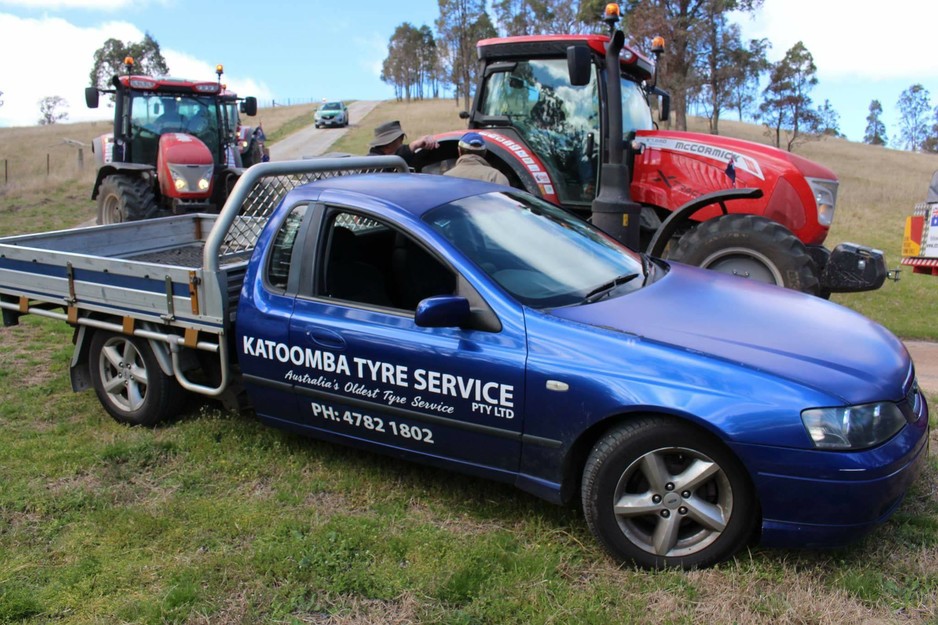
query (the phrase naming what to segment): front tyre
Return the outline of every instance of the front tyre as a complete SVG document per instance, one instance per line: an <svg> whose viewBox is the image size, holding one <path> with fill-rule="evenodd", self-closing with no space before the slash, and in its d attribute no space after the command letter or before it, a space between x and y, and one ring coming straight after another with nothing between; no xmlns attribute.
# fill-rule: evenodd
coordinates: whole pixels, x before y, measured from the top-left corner
<svg viewBox="0 0 938 625"><path fill-rule="evenodd" d="M159 208L152 190L148 182L142 178L123 175L110 175L101 182L97 195L98 209L97 224L104 225L146 219L154 217L158 214Z"/></svg>
<svg viewBox="0 0 938 625"><path fill-rule="evenodd" d="M682 236L668 259L813 294L818 294L819 284L816 266L803 243L781 224L759 216L744 214L730 214L714 218L701 223Z"/></svg>
<svg viewBox="0 0 938 625"><path fill-rule="evenodd" d="M752 487L741 464L719 441L691 426L667 418L639 418L612 429L594 447L586 463L582 480L582 505L588 525L603 547L616 559L652 569L671 567L690 568L709 566L731 557L749 541L754 527L757 508Z"/></svg>
<svg viewBox="0 0 938 625"><path fill-rule="evenodd" d="M166 375L160 367L147 340L103 331L97 331L92 338L89 349L89 367L95 391L101 404L116 421L130 425L153 426L162 420L176 415L184 397L184 392L174 377Z"/></svg>

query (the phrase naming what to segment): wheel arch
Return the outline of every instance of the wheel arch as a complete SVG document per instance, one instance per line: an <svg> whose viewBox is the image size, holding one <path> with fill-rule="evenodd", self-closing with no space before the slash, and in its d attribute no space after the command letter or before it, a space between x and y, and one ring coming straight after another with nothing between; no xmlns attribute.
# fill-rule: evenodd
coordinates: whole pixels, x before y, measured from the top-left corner
<svg viewBox="0 0 938 625"><path fill-rule="evenodd" d="M96 328L85 325L80 325L74 329L73 340L74 348L69 368L70 379L73 392L79 392L93 388L91 373L89 369L88 359L91 340L96 332L113 332L104 328ZM170 376L175 377L169 346L164 342L153 339L145 339L164 374ZM123 320L108 315L94 314L86 318L96 321L107 323L121 324Z"/></svg>
<svg viewBox="0 0 938 625"><path fill-rule="evenodd" d="M507 139L497 132L484 130L480 131L486 138L486 160L508 178L510 185L556 203L556 195L545 197L544 190L540 188L534 177L534 171L546 172L538 158L527 150L520 150L526 146L513 141L509 141L511 147L519 148L515 151L502 143ZM449 160L454 162L458 155L457 144L464 131L458 131L436 136L440 147L431 152L433 160L426 163L421 167L425 169L428 165ZM525 156L519 156L518 151L523 151ZM531 163L525 163L522 158L527 159Z"/></svg>
<svg viewBox="0 0 938 625"><path fill-rule="evenodd" d="M579 500L581 483L586 463L591 451L603 436L615 428L631 421L644 418L669 420L696 430L724 449L729 454L745 469L745 477L754 496L756 510L759 517L756 525L761 524L761 504L747 465L741 457L724 440L721 430L711 423L690 414L680 413L657 407L631 411L623 411L612 414L594 423L580 434L572 444L564 459L561 489L561 499L566 506Z"/></svg>
<svg viewBox="0 0 938 625"><path fill-rule="evenodd" d="M701 210L714 204L719 204L724 215L728 212L724 202L737 199L754 199L762 197L763 191L758 188L743 188L718 191L698 197L680 207L668 215L648 245L646 251L651 256L660 257L666 245L679 228L691 221L692 217Z"/></svg>
<svg viewBox="0 0 938 625"><path fill-rule="evenodd" d="M156 172L155 166L129 163L113 163L105 165L98 169L92 192L91 199L96 200L98 196L101 185L106 178L113 175L122 175L137 178L145 178Z"/></svg>

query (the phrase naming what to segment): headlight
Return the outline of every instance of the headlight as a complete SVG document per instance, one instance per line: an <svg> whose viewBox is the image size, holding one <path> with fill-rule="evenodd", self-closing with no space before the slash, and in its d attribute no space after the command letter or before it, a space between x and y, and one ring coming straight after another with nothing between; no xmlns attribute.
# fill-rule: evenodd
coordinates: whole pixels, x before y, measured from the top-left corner
<svg viewBox="0 0 938 625"><path fill-rule="evenodd" d="M170 172L173 182L176 191L183 192L188 190L188 182L182 174L178 172L174 169L170 168Z"/></svg>
<svg viewBox="0 0 938 625"><path fill-rule="evenodd" d="M820 449L841 450L854 450L868 448L879 444L887 440L897 433L907 421L905 416L897 404L890 402L883 402L846 407L809 409L802 412L802 421L816 447Z"/></svg>
<svg viewBox="0 0 938 625"><path fill-rule="evenodd" d="M823 179L807 178L807 181L812 190L816 203L816 207L818 215L818 220L821 225L830 226L833 221L837 194L839 182L835 180L827 180Z"/></svg>
<svg viewBox="0 0 938 625"><path fill-rule="evenodd" d="M180 193L187 193L204 192L208 191L211 187L213 172L213 166L194 166L170 165L169 170L175 190Z"/></svg>
<svg viewBox="0 0 938 625"><path fill-rule="evenodd" d="M212 170L210 169L203 173L197 184L199 191L206 191L210 188L212 175Z"/></svg>

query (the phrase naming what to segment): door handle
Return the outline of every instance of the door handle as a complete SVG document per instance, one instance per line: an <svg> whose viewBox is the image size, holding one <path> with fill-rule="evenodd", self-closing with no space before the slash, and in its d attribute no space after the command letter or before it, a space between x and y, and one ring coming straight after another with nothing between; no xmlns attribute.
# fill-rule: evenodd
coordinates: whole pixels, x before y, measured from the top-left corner
<svg viewBox="0 0 938 625"><path fill-rule="evenodd" d="M306 331L306 335L309 340L321 346L333 349L343 350L346 346L346 341L340 334L332 330L320 327L308 327Z"/></svg>

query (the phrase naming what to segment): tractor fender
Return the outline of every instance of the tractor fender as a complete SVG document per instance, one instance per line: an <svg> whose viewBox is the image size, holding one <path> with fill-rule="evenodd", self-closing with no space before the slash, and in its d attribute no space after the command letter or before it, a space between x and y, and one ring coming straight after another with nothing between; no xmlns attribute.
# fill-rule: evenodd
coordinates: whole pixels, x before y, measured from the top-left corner
<svg viewBox="0 0 938 625"><path fill-rule="evenodd" d="M687 222L696 213L702 209L714 204L719 204L724 215L728 213L725 205L725 201L740 199L756 199L762 197L763 193L762 189L756 188L741 188L739 189L728 189L714 192L700 196L686 203L670 214L662 223L649 243L646 249L647 254L654 257L659 257L667 243L680 226Z"/></svg>
<svg viewBox="0 0 938 625"><path fill-rule="evenodd" d="M514 177L521 183L523 189L552 203L560 206L560 201L547 169L541 159L523 143L515 140L508 136L492 131L483 130L478 132L485 137L491 161L499 160L514 173Z"/></svg>
<svg viewBox="0 0 938 625"><path fill-rule="evenodd" d="M520 141L508 134L490 130L476 130L486 138L487 160L509 178L511 184L555 204L559 205L560 201L554 189L554 185L542 160ZM466 131L451 131L434 136L440 146L434 153L449 155L455 161L458 141Z"/></svg>
<svg viewBox="0 0 938 625"><path fill-rule="evenodd" d="M134 177L142 177L156 171L155 167L151 165L131 163L116 162L105 165L98 170L91 197L92 200L97 199L100 186L103 180L111 175L118 174Z"/></svg>

